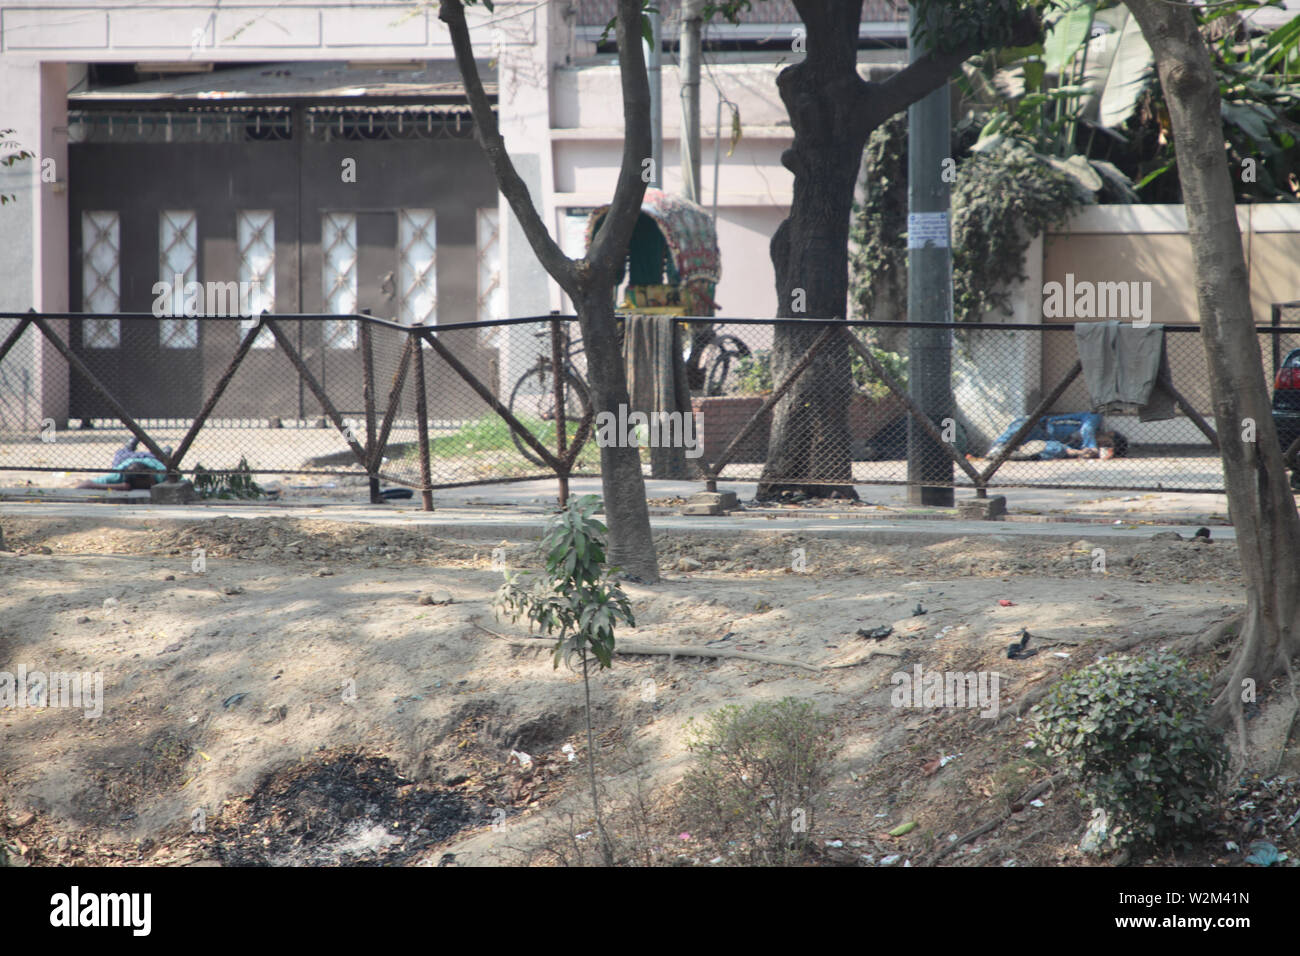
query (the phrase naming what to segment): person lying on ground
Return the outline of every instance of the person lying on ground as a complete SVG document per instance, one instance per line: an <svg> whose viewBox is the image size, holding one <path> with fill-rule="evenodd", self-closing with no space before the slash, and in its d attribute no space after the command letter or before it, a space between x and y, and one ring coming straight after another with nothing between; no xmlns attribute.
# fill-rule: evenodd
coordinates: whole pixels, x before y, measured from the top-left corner
<svg viewBox="0 0 1300 956"><path fill-rule="evenodd" d="M74 486L79 489L96 489L121 491L130 490L132 486L129 475L138 474L146 475L150 484L157 484L165 479L167 471L166 465L151 453L138 451L138 439L132 438L120 449L115 452L111 465L114 470L110 473L82 481ZM162 450L165 456L170 457L172 448L167 447Z"/></svg>

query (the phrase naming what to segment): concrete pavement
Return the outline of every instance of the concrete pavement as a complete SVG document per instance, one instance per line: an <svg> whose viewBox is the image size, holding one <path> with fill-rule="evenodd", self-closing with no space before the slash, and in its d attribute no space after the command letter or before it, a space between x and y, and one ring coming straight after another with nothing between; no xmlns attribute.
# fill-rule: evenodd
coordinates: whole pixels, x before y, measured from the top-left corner
<svg viewBox="0 0 1300 956"><path fill-rule="evenodd" d="M652 507L651 524L656 532L706 533L712 535L779 532L810 535L843 535L867 542L921 544L972 535L1050 539L1148 539L1158 531L1174 530L1188 537L1201 525L1211 525L1216 540L1235 540L1234 530L1222 524L1223 495L1128 495L1117 493L1100 499L1097 492L1018 489L1006 492L1012 515L1001 521L957 520L949 510L908 508L905 487L870 486L858 488L869 505L835 505L753 509L722 516L682 516L672 507ZM137 521L275 517L428 527L445 537L538 537L556 501L556 482L548 480L437 491L434 513L420 511L419 498L379 505L301 494L286 488L286 497L275 504L215 501L186 505L148 505L146 492L121 496L122 503L110 505L63 496L25 496L20 489L9 489L0 503L0 520L6 517L90 518ZM646 481L651 501L687 496L701 489L698 482ZM573 495L600 493L599 479L573 479L570 490ZM742 502L753 498L754 483L722 482L720 489L737 491Z"/></svg>

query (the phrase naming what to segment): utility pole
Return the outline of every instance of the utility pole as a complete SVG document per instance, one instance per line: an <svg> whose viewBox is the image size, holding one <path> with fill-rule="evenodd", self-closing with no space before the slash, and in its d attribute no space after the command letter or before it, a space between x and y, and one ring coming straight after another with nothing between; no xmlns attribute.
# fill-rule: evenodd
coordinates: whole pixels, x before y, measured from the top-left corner
<svg viewBox="0 0 1300 956"><path fill-rule="evenodd" d="M663 189L662 149L663 139L662 112L661 58L661 18L657 9L652 8L645 13L650 22L652 39L648 49L646 58L650 95L651 155L652 163L650 188Z"/></svg>
<svg viewBox="0 0 1300 956"><path fill-rule="evenodd" d="M951 386L952 300L950 231L950 189L942 174L945 159L951 158L950 92L947 83L908 108L908 204L908 320L947 323L946 328L909 329L909 391L912 398L945 436L954 435L955 419ZM953 462L943 446L935 442L913 417L908 420L908 493L909 503L950 508L954 504ZM909 61L914 62L927 52L919 38L917 8L912 5L909 23Z"/></svg>
<svg viewBox="0 0 1300 956"><path fill-rule="evenodd" d="M681 7L680 54L682 122L681 127L681 166L683 178L683 195L692 202L699 203L701 194L700 129L701 106L700 102L702 13L705 0L684 0Z"/></svg>

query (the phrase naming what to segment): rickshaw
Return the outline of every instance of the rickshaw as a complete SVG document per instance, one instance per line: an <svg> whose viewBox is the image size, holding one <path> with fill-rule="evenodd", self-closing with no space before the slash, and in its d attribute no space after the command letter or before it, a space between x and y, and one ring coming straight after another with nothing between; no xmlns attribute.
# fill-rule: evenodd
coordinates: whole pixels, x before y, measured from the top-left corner
<svg viewBox="0 0 1300 956"><path fill-rule="evenodd" d="M713 296L720 274L720 259L714 219L704 208L679 196L647 188L629 246L628 258L614 295L623 297L616 305L616 315L645 314L712 317L718 307ZM685 345L684 361L688 385L693 395L723 395L728 376L740 359L749 356L750 350L737 336L718 333L713 322L688 322L689 340ZM546 421L556 418L552 393L552 362L545 352L513 387L510 404L513 411L527 408ZM577 422L591 411L589 392L581 370L581 343L566 337L562 345L566 422ZM588 249L609 208L603 205L588 216L584 245ZM512 438L520 453L535 464L543 463L529 445L512 432Z"/></svg>
<svg viewBox="0 0 1300 956"><path fill-rule="evenodd" d="M619 280L624 295L615 312L688 316L713 316L718 305L712 298L720 275L720 259L714 218L702 207L681 197L647 188L629 246L627 265ZM718 335L712 322L689 322L690 338L684 358L690 391L707 395L722 395L728 372L738 359L749 354L749 350L735 335ZM588 249L608 210L608 206L595 209L588 218L585 243Z"/></svg>

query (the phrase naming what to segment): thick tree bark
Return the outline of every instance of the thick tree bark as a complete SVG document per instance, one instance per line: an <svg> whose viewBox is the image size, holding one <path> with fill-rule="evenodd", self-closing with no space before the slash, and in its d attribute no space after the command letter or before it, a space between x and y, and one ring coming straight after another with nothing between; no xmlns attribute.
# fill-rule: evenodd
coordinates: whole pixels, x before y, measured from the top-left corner
<svg viewBox="0 0 1300 956"><path fill-rule="evenodd" d="M771 240L770 251L775 270L779 318L845 318L848 284L848 238L854 192L867 138L883 121L943 85L963 60L977 51L974 47L947 53L928 53L880 84L864 81L857 72L857 40L863 0L794 0L807 32L806 59L781 71L777 84L794 132L794 141L781 160L794 175L792 209ZM853 388L848 347L826 347L774 409L769 452L757 492L760 500L795 491L814 497L858 497L853 487L847 412ZM789 325L776 328L772 358L772 381L781 381L815 339L820 328ZM1037 19L1027 13L1014 42L1026 42L1040 30Z"/></svg>
<svg viewBox="0 0 1300 956"><path fill-rule="evenodd" d="M499 185L541 264L575 303L584 338L594 411L615 413L628 402L626 374L618 342L612 301L647 184L641 177L642 159L650 157L649 93L640 34L641 0L619 0L616 34L619 48L625 131L621 168L610 208L584 259L570 260L550 235L508 153L477 69L462 0L441 0L440 19L447 24L474 119L476 134ZM609 533L608 559L638 581L659 581L638 448L602 448L602 492Z"/></svg>
<svg viewBox="0 0 1300 956"><path fill-rule="evenodd" d="M1222 724L1236 723L1244 751L1244 726L1241 715L1243 688L1249 679L1262 691L1277 674L1290 672L1291 661L1300 650L1296 629L1300 582L1300 522L1272 419L1260 348L1250 304L1248 281L1220 115L1220 95L1210 56L1190 7L1157 0L1126 0L1153 51L1169 110L1196 271L1198 308L1209 365L1212 396L1230 506L1247 594L1244 626L1230 662L1220 677L1221 690L1215 701L1215 719ZM1248 420L1254 422L1254 441L1243 440Z"/></svg>
<svg viewBox="0 0 1300 956"><path fill-rule="evenodd" d="M651 536L640 449L633 447L602 447L600 451L605 510L610 533L607 555L610 564L621 568L629 575L641 581L656 581L655 547ZM621 406L630 407L622 352L616 331L611 290L601 288L576 301L591 378L591 398L595 409L616 411ZM594 370L601 367L617 369L617 374L596 375Z"/></svg>
<svg viewBox="0 0 1300 956"><path fill-rule="evenodd" d="M861 121L858 94L864 82L856 72L856 41L862 2L797 3L808 33L807 59L782 71L777 84L796 138L781 160L795 175L791 213L772 237L770 249L776 275L779 318L843 318L848 288L848 234L855 183L868 130ZM853 389L848 348L834 342L823 349L774 409L769 453L758 491L760 500L795 490L814 497L857 496L852 481L847 410ZM772 381L782 381L820 333L820 326L777 326L772 357Z"/></svg>

